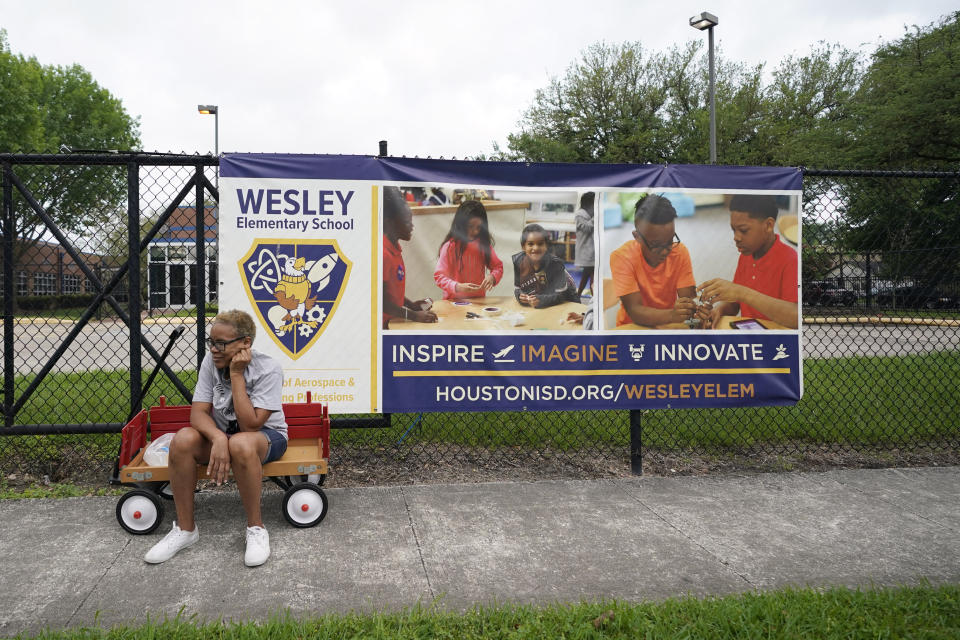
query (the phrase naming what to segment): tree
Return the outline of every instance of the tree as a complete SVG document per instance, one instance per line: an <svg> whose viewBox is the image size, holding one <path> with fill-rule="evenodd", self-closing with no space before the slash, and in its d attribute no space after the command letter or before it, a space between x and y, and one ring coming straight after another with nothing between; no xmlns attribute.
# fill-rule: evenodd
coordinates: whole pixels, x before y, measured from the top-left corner
<svg viewBox="0 0 960 640"><path fill-rule="evenodd" d="M860 86L853 104L853 115L855 119L856 145L851 149L850 160L860 166L875 168L922 168L955 170L960 159L960 52L960 11L923 28L915 26L899 40L881 46L872 56L872 61Z"/></svg>
<svg viewBox="0 0 960 640"><path fill-rule="evenodd" d="M552 78L547 88L539 90L520 123L520 131L508 136L508 151L497 150L500 158L539 161L702 163L707 159L709 121L708 70L701 41L692 41L662 53L647 53L639 42L611 45L600 43L589 47L561 78ZM725 60L721 52L716 57L717 148L719 160L725 164L797 164L827 156L824 151L831 136L824 136L821 124L844 120L848 100L855 90L860 71L857 55L839 47L822 45L803 58L787 58L774 73L771 85L763 84L764 64L751 67Z"/></svg>
<svg viewBox="0 0 960 640"><path fill-rule="evenodd" d="M660 152L660 157L651 161L665 163L704 163L708 161L709 137L709 69L706 59L701 53L702 41L692 41L683 48L673 48L665 58L671 70L668 101L663 115L665 126L670 132L670 145ZM718 49L715 57L717 142L718 156L731 164L754 164L751 150L756 142L757 125L763 118L762 65L752 68L726 60Z"/></svg>
<svg viewBox="0 0 960 640"><path fill-rule="evenodd" d="M139 121L128 114L119 100L98 84L82 66L43 66L36 59L13 54L8 45L5 31L0 30L0 152L21 153L56 153L63 144L73 148L113 150L129 150L139 146ZM124 168L87 166L20 166L16 168L17 176L64 231L78 236L90 229L97 229L115 219L126 198L126 181ZM21 199L16 205L16 239L19 252L42 237L45 225Z"/></svg>
<svg viewBox="0 0 960 640"><path fill-rule="evenodd" d="M76 148L114 150L129 150L139 145L139 119L130 116L116 97L100 86L84 68L78 65L64 66L42 66L36 59L13 54L10 50L5 29L0 29L0 152L19 153L54 153L63 144Z"/></svg>
<svg viewBox="0 0 960 640"><path fill-rule="evenodd" d="M862 63L859 55L842 47L821 42L813 47L808 55L800 57L788 56L774 69L772 82L766 90L765 116L761 126L765 133L762 137L763 148L757 150L756 156L763 159L762 164L789 166L838 167L838 151L849 149L853 144L850 128L852 103L863 75Z"/></svg>
<svg viewBox="0 0 960 640"><path fill-rule="evenodd" d="M851 144L843 153L849 166L869 168L955 170L960 159L960 60L960 11L923 28L914 27L900 39L877 48L851 106ZM932 288L958 279L960 268L960 179L950 177L903 180L897 190L884 190L876 184L849 191L850 202L845 217L850 227L845 240L851 248L883 250L883 270L893 279L911 279Z"/></svg>
<svg viewBox="0 0 960 640"><path fill-rule="evenodd" d="M599 43L588 48L579 60L571 65L564 78L552 78L546 88L537 91L533 106L525 113L521 122L521 131L508 137L508 152L496 150L500 157L520 160L575 162L616 162L629 148L657 146L660 132L657 116L666 98L666 70L660 55L648 57L638 42L615 45Z"/></svg>
<svg viewBox="0 0 960 640"><path fill-rule="evenodd" d="M35 59L28 60L10 53L5 31L0 28L0 152L21 152L28 149L40 148L43 128L41 113L37 107L40 102L42 69Z"/></svg>

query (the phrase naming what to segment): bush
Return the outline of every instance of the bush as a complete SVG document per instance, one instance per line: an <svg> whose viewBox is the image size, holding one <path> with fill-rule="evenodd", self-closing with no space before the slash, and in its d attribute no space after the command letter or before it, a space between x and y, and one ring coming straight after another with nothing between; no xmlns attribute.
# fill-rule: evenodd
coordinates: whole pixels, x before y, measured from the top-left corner
<svg viewBox="0 0 960 640"><path fill-rule="evenodd" d="M31 296L16 297L15 301L16 305L19 310L30 311L38 311L55 310L67 308L84 308L89 306L95 298L94 294L63 294L59 295Z"/></svg>

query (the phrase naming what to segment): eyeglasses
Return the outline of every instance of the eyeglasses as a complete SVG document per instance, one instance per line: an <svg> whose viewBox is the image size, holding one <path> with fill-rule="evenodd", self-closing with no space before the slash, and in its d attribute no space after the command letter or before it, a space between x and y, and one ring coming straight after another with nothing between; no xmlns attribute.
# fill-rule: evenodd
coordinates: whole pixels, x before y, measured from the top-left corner
<svg viewBox="0 0 960 640"><path fill-rule="evenodd" d="M225 351L226 347L231 344L243 339L247 336L241 336L234 339L227 341L215 341L209 338L207 338L205 342L208 348L221 352Z"/></svg>
<svg viewBox="0 0 960 640"><path fill-rule="evenodd" d="M669 253L680 244L680 240L677 234L674 232L674 241L670 243L661 245L651 245L642 234L638 230L634 230L635 235L644 243L649 250L656 253Z"/></svg>

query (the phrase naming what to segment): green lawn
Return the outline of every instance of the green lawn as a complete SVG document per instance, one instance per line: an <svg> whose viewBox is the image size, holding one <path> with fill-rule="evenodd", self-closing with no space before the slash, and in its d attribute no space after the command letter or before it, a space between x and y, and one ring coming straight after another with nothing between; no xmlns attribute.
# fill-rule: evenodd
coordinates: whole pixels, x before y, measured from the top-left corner
<svg viewBox="0 0 960 640"><path fill-rule="evenodd" d="M47 376L17 415L16 424L103 423L125 422L129 412L129 373L125 371L104 371L96 370L80 373L52 373ZM166 396L169 404L184 404L188 402L170 381L160 372L151 386L143 403L144 408L157 404L161 395ZM196 371L183 371L178 374L185 387L192 390L196 384ZM33 376L17 376L15 383L18 397L32 380ZM146 382L149 375L147 370L142 376L142 383Z"/></svg>
<svg viewBox="0 0 960 640"><path fill-rule="evenodd" d="M106 487L99 487L95 488L68 483L52 483L48 485L36 484L22 488L11 488L6 478L0 476L0 500L9 500L32 499L101 496L118 496L127 492L130 488Z"/></svg>
<svg viewBox="0 0 960 640"><path fill-rule="evenodd" d="M921 587L868 590L831 589L823 590L801 589L701 599L690 597L657 603L630 604L623 602L586 603L543 607L509 605L476 609L463 613L444 612L430 607L418 607L398 613L361 615L355 614L298 619L285 614L262 624L228 622L201 624L188 618L134 627L117 627L106 631L94 628L44 633L29 637L70 640L102 639L131 640L160 638L199 639L244 638L270 638L276 640L298 640L306 638L365 638L389 640L452 638L463 639L556 638L643 638L719 640L728 639L869 639L882 638L951 639L960 637L960 586Z"/></svg>
<svg viewBox="0 0 960 640"><path fill-rule="evenodd" d="M717 447L742 446L762 442L858 443L867 444L924 442L956 434L960 416L960 352L944 352L901 357L847 358L804 361L804 397L796 406L786 407L647 411L642 417L645 447ZM420 441L487 447L518 447L547 446L565 451L592 445L629 446L629 412L615 411L449 413L393 414L393 426L383 439L393 442L405 436ZM370 435L361 430L336 432L333 444L370 441Z"/></svg>
<svg viewBox="0 0 960 640"><path fill-rule="evenodd" d="M859 443L864 444L911 443L935 440L948 436L957 438L960 410L955 398L960 397L960 352L941 352L900 357L870 357L804 360L804 397L797 405L790 407L664 411L649 412L644 419L644 441L647 446L715 446L747 445L758 442Z"/></svg>
<svg viewBox="0 0 960 640"><path fill-rule="evenodd" d="M747 446L754 443L802 442L813 443L907 444L956 437L960 414L960 352L946 352L898 357L812 359L804 361L804 399L793 407L650 411L643 414L644 446L666 448ZM566 451L593 446L626 447L629 441L629 412L617 411L446 413L394 414L389 430L334 430L332 446L383 444L410 441L494 448L507 447L548 447ZM51 374L18 415L17 424L124 422L128 409L128 373L99 371L82 374ZM144 404L156 404L160 395L167 395L170 404L186 403L170 382L161 376L156 380ZM56 456L60 441L76 442L77 436L34 437L42 449ZM110 458L116 450L118 436L98 436ZM180 377L188 388L195 386L195 372L184 372ZM18 377L17 386L22 389L29 381Z"/></svg>

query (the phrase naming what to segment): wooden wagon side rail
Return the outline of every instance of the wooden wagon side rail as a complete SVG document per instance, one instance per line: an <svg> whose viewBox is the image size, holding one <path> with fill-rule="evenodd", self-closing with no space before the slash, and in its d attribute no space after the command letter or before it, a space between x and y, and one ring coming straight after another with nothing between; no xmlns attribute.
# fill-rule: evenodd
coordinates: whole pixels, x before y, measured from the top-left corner
<svg viewBox="0 0 960 640"><path fill-rule="evenodd" d="M308 395L307 401L303 403L284 403L283 409L288 428L289 440L287 450L281 458L263 466L264 477L326 474L329 454L330 422L327 404L313 403ZM122 441L119 462L119 480L124 483L169 481L168 467L147 465L143 459L149 429L151 440L167 433L173 433L189 425L191 407L187 405L168 406L164 397L160 397L160 405L139 413L122 429ZM209 478L206 465L198 465L198 478Z"/></svg>

